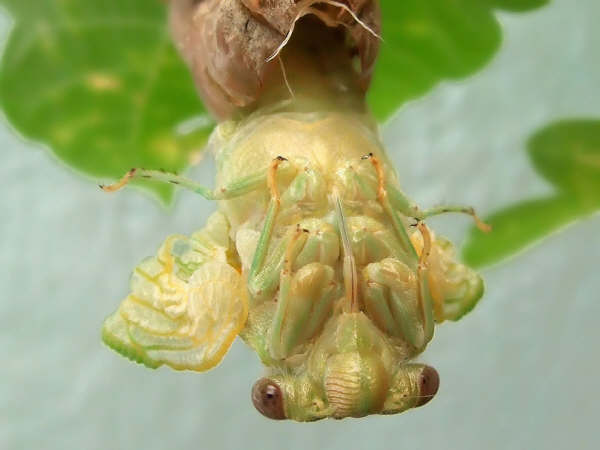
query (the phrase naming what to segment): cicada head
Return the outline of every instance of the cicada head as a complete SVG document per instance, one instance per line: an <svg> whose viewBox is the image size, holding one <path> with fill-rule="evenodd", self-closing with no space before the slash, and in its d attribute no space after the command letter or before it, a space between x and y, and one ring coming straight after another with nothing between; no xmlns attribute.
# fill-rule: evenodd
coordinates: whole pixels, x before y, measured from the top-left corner
<svg viewBox="0 0 600 450"><path fill-rule="evenodd" d="M343 314L334 319L332 326L327 327L319 341L311 350L306 364L297 369L274 370L270 375L257 381L252 388L252 401L257 410L266 417L278 420L312 421L328 418L340 419L348 417L361 417L374 414L394 414L426 404L435 396L439 386L438 372L430 366L419 364L404 364L401 360L401 353L394 350L385 337L364 314Z"/></svg>

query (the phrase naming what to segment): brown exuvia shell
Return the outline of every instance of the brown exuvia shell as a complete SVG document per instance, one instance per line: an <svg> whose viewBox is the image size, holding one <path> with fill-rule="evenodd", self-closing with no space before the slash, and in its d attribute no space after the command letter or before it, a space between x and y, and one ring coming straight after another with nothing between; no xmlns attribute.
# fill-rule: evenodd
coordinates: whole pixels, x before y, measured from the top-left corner
<svg viewBox="0 0 600 450"><path fill-rule="evenodd" d="M344 27L351 43L349 57L359 56L361 68L356 72L357 83L363 91L367 91L380 42L374 35L380 33L380 13L378 0L170 0L170 26L176 46L191 69L197 86L208 109L220 119L228 118L236 109L250 106L259 99L266 79L270 72L280 69L277 59L267 61L278 49L297 20L304 15L312 15L329 28ZM319 37L315 35L315 44L319 46ZM349 8L356 17L349 13Z"/></svg>

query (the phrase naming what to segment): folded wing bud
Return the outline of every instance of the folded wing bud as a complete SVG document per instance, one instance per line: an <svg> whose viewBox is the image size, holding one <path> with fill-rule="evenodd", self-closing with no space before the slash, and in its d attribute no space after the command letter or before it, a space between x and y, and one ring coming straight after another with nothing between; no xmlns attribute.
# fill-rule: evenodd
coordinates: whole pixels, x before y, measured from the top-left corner
<svg viewBox="0 0 600 450"><path fill-rule="evenodd" d="M120 354L152 368L165 364L175 369L205 371L218 364L245 323L248 309L245 284L239 272L227 262L228 238L223 232L225 218L219 213L214 213L206 227L189 238L178 235L170 236L160 248L156 257L148 258L137 266L131 278L131 292L112 315L105 320L102 332L104 342Z"/></svg>

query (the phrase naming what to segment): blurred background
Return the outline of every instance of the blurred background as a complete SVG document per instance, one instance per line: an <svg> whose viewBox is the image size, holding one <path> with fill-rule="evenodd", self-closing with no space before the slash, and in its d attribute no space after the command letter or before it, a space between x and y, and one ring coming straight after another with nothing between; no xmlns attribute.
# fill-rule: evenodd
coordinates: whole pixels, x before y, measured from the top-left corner
<svg viewBox="0 0 600 450"><path fill-rule="evenodd" d="M219 367L205 374L175 372L165 368L153 371L131 363L100 344L100 323L126 295L130 271L144 257L153 253L168 233L188 234L201 227L215 205L183 191L169 210L134 189L109 196L53 158L43 145L24 142L4 119L0 129L2 191L0 195L0 342L4 356L0 371L0 449L339 449L386 448L537 449L597 449L600 394L596 381L600 374L598 318L600 314L600 217L596 215L568 227L508 261L483 271L488 291L476 309L459 322L442 324L421 360L436 367L441 377L440 393L428 406L401 415L304 424L271 422L257 413L250 401L250 386L264 372L255 354L238 340ZM504 34L503 47L487 67L462 83L442 82L427 96L406 105L383 126L382 135L406 192L422 206L450 203L472 204L484 215L518 201L548 195L554 189L531 168L525 149L529 137L555 120L600 117L600 27L600 4L594 0L556 0L546 7L526 14L498 13ZM432 228L461 245L471 224L467 218L452 216L431 220ZM190 176L212 186L214 166L208 157L190 172ZM12 22L5 14L0 19L0 35L6 39Z"/></svg>

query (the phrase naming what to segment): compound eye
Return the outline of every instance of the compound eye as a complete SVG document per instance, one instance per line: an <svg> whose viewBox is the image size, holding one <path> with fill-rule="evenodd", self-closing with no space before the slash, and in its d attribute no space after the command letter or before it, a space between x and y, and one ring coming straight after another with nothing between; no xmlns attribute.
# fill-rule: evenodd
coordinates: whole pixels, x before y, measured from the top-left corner
<svg viewBox="0 0 600 450"><path fill-rule="evenodd" d="M425 365L419 377L420 399L416 406L421 406L427 403L434 397L438 390L440 382L438 372L433 368Z"/></svg>
<svg viewBox="0 0 600 450"><path fill-rule="evenodd" d="M252 400L255 407L262 415L271 419L278 420L286 419L283 404L283 396L280 388L276 383L271 380L266 378L262 378L255 383L252 389Z"/></svg>

